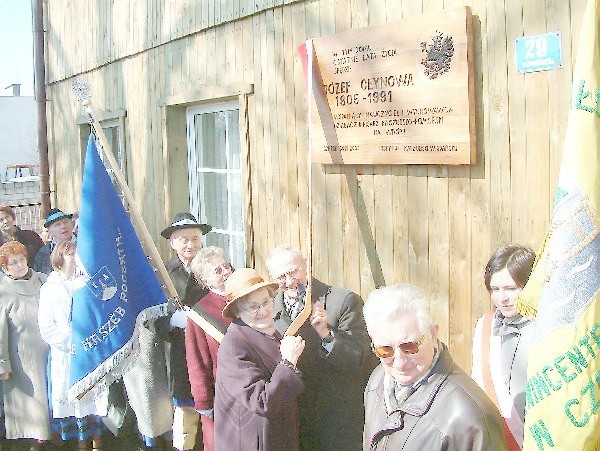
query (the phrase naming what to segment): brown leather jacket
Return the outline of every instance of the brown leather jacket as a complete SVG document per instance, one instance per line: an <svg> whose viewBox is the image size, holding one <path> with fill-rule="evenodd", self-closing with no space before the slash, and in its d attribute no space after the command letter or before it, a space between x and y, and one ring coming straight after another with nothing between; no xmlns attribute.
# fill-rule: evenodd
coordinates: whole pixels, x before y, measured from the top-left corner
<svg viewBox="0 0 600 451"><path fill-rule="evenodd" d="M366 416L363 443L363 450L425 450L429 451L442 450L495 450L502 451L507 449L503 433L503 423L495 406L473 380L456 365L444 344L440 343L440 357L431 371L408 398L399 406L399 410L388 416L384 399L384 371L381 364L374 370L365 391L365 412Z"/></svg>

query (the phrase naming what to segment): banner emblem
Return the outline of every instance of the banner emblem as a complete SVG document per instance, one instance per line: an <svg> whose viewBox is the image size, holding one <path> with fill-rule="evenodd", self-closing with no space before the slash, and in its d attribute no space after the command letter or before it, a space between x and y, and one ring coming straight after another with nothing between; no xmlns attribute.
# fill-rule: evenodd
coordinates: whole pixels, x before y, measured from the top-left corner
<svg viewBox="0 0 600 451"><path fill-rule="evenodd" d="M91 292L99 299L106 301L112 298L117 293L117 284L115 279L106 266L102 266L96 274L87 281L86 285Z"/></svg>

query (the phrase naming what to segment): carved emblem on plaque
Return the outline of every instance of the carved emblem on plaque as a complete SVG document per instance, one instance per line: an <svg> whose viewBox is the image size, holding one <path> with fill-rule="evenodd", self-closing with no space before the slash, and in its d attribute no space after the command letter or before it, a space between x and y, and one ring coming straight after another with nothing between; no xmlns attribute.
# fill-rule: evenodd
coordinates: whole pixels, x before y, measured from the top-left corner
<svg viewBox="0 0 600 451"><path fill-rule="evenodd" d="M454 54L453 36L444 36L444 34L437 31L430 42L420 42L421 51L425 53L426 56L421 60L421 64L425 67L424 72L427 77L432 80L449 71L452 57Z"/></svg>

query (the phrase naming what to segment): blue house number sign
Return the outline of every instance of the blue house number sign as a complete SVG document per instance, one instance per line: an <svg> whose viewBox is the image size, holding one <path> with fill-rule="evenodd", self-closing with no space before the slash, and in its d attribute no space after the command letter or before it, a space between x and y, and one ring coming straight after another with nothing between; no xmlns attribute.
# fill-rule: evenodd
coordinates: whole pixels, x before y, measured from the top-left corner
<svg viewBox="0 0 600 451"><path fill-rule="evenodd" d="M517 70L520 72L530 72L555 69L562 66L561 41L561 36L559 32L554 32L545 34L528 36L516 39L515 45Z"/></svg>

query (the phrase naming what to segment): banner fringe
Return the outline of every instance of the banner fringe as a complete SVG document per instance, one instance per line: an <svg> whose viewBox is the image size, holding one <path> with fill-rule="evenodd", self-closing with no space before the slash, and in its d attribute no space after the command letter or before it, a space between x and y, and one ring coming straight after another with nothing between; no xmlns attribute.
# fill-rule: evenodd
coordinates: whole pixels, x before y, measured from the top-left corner
<svg viewBox="0 0 600 451"><path fill-rule="evenodd" d="M68 398L67 403L87 403L103 395L110 385L121 377L126 372L132 368L139 354L139 328L144 327L143 322L168 315L167 308L167 303L157 305L148 307L140 312L137 317L134 332L131 339L127 342L109 358L100 364L97 368L82 379L71 386L68 391Z"/></svg>

